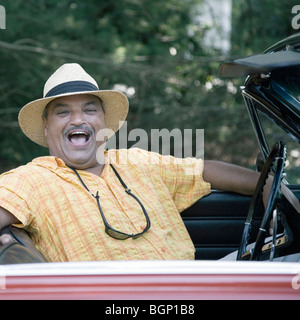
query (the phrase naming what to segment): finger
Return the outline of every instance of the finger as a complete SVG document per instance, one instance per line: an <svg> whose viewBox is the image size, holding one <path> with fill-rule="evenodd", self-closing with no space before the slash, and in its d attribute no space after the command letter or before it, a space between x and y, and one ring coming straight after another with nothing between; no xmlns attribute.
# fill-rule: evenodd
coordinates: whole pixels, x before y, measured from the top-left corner
<svg viewBox="0 0 300 320"><path fill-rule="evenodd" d="M298 199L294 194L287 186L282 183L282 192L285 197L290 203L299 214L300 212L300 203Z"/></svg>
<svg viewBox="0 0 300 320"><path fill-rule="evenodd" d="M5 245L6 245L12 242L13 240L13 238L9 235L5 234L5 235L0 236L0 244Z"/></svg>
<svg viewBox="0 0 300 320"><path fill-rule="evenodd" d="M269 232L272 237L273 235L274 222L273 218L270 223Z"/></svg>

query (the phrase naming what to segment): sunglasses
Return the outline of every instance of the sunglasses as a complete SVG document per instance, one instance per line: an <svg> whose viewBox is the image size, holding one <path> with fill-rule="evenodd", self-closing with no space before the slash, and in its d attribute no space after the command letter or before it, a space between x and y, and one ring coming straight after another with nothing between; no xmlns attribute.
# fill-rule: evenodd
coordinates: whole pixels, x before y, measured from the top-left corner
<svg viewBox="0 0 300 320"><path fill-rule="evenodd" d="M96 199L99 211L103 220L105 227L105 232L111 237L118 240L125 240L129 238L131 238L135 239L147 232L150 229L151 225L150 219L143 205L136 195L134 195L124 182L112 164L110 164L110 165L117 177L120 182L124 188L126 193L135 199L141 207L145 217L146 222L146 226L142 232L135 234L128 234L117 230L110 226L110 225L106 219L102 209L101 207L99 194L98 190L95 196L88 188L85 184L75 168L69 167L69 168L73 170L86 190Z"/></svg>

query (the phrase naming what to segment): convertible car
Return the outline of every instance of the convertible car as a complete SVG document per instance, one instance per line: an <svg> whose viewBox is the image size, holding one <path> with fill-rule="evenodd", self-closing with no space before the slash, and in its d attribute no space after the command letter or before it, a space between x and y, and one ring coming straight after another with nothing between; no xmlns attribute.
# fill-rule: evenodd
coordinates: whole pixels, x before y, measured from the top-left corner
<svg viewBox="0 0 300 320"><path fill-rule="evenodd" d="M196 248L196 261L142 261L46 263L32 245L30 239L19 230L13 228L3 231L11 233L16 240L0 252L0 299L111 299L115 301L111 308L102 310L107 314L117 313L125 310L118 307L116 300L142 300L251 299L300 299L300 263L288 258L300 252L300 216L289 199L282 195L282 184L285 184L300 200L300 33L277 43L262 54L223 63L219 70L221 77L245 77L246 81L241 90L261 151L257 159L257 170L262 173L253 198L225 192L214 191L181 214ZM200 310L190 301L188 305L184 304L161 307L141 308L138 312L146 314L200 314ZM261 194L268 174L275 177L266 210L261 202ZM221 258L237 250L235 261L222 261ZM268 233L271 220L273 221L273 235Z"/></svg>

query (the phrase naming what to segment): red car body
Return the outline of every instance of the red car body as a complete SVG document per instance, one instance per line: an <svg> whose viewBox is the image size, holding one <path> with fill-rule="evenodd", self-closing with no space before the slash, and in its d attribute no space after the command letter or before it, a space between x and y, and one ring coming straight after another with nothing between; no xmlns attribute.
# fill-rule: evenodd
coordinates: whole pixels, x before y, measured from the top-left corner
<svg viewBox="0 0 300 320"><path fill-rule="evenodd" d="M88 299L117 300L187 300L210 299L268 299L275 300L292 299L296 300L300 299L300 263L240 262L200 261L123 261L116 262L57 263L2 266L0 270L0 299Z"/></svg>

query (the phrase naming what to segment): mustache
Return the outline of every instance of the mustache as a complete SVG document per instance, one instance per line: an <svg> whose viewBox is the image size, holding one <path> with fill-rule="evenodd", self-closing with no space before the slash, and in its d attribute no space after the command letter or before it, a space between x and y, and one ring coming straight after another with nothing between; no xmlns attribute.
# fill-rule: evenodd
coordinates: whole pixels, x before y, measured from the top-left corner
<svg viewBox="0 0 300 320"><path fill-rule="evenodd" d="M92 136L94 136L94 131L92 130L88 127L84 125L79 125L81 126L73 126L66 130L63 135L64 138L68 138L67 137L71 131L77 130L81 130L86 131Z"/></svg>

